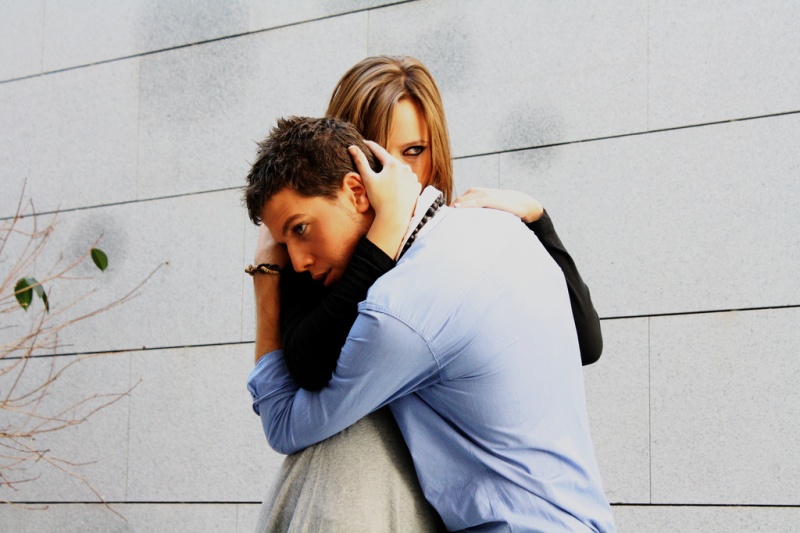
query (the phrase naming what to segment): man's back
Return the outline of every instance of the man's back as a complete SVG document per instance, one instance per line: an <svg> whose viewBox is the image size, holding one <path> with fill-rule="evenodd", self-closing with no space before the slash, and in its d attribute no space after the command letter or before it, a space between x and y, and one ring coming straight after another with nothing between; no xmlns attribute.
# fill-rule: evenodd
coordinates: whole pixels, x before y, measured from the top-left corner
<svg viewBox="0 0 800 533"><path fill-rule="evenodd" d="M281 453L294 453L335 434L383 405L390 405L412 454L423 491L450 530L495 531L614 531L613 519L602 489L589 435L578 346L563 276L534 236L513 216L489 210L447 208L429 221L397 266L373 285L346 340L330 383L317 393L299 389L289 375L280 349L261 356L247 383L270 445Z"/></svg>
<svg viewBox="0 0 800 533"><path fill-rule="evenodd" d="M375 284L361 307L362 319L384 315L391 328L409 328L408 342L390 348L397 359L430 357L431 370L420 374L411 394L400 395L390 405L410 449L426 496L441 514L450 530L485 524L477 530L578 531L586 527L607 531L614 530L610 509L603 493L589 435L579 351L564 276L537 240L514 216L492 210L446 209L431 220L398 265Z"/></svg>

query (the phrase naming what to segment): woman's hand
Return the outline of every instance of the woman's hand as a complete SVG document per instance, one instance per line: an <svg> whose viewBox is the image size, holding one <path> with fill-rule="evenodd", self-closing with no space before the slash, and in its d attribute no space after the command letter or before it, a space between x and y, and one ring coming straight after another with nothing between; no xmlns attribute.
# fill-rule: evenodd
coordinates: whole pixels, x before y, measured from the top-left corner
<svg viewBox="0 0 800 533"><path fill-rule="evenodd" d="M266 225L262 223L259 227L259 235L254 260L256 265L263 263L277 264L280 268L284 268L289 262L289 257L286 247L276 242Z"/></svg>
<svg viewBox="0 0 800 533"><path fill-rule="evenodd" d="M530 223L539 219L543 215L543 205L535 198L522 192L507 190L494 189L475 187L468 190L453 202L453 207L485 207L497 209L508 212L517 216L525 223Z"/></svg>
<svg viewBox="0 0 800 533"><path fill-rule="evenodd" d="M370 203L376 214L375 219L366 237L391 257L395 257L406 232L421 190L421 185L409 166L399 162L380 146L372 141L364 141L383 166L381 172L376 173L370 168L365 155L358 147L352 145L349 149L350 154L364 183Z"/></svg>

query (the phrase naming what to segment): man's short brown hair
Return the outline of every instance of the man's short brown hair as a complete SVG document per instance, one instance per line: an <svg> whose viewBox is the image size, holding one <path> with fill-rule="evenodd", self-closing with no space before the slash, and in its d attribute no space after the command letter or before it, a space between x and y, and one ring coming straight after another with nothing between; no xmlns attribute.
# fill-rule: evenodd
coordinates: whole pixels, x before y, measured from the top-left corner
<svg viewBox="0 0 800 533"><path fill-rule="evenodd" d="M277 193L287 187L306 197L335 197L347 172L358 172L347 150L349 146L356 145L363 151L373 170L380 171L380 166L363 141L362 137L352 124L336 119L299 117L281 118L265 140L259 143L257 158L248 175L244 198L250 219L257 225L261 223L261 211L268 200Z"/></svg>

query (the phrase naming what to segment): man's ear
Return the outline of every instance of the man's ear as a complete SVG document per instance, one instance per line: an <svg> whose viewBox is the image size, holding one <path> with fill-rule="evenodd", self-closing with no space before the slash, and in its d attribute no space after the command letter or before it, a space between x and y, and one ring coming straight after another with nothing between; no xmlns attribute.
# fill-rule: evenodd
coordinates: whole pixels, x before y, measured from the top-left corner
<svg viewBox="0 0 800 533"><path fill-rule="evenodd" d="M342 190L346 193L346 197L351 199L355 208L358 213L364 213L369 210L371 206L368 199L365 186L361 177L357 172L348 172L343 179L342 184Z"/></svg>

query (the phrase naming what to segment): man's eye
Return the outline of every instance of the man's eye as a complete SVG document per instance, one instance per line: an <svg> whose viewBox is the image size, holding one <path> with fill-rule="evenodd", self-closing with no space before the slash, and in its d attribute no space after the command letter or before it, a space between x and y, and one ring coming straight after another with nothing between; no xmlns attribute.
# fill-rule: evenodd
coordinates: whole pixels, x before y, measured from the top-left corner
<svg viewBox="0 0 800 533"><path fill-rule="evenodd" d="M404 155L409 156L416 156L421 155L421 153L425 150L425 146L413 146L408 148L404 151Z"/></svg>
<svg viewBox="0 0 800 533"><path fill-rule="evenodd" d="M303 235L307 228L307 224L299 224L295 226L294 225L293 231L298 235Z"/></svg>

